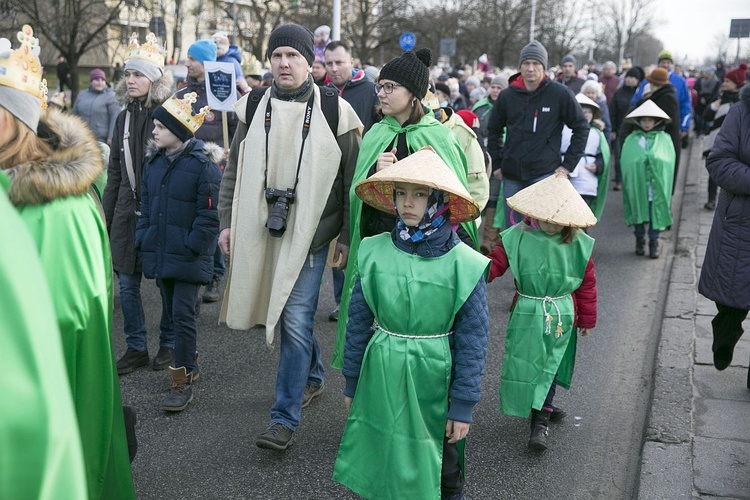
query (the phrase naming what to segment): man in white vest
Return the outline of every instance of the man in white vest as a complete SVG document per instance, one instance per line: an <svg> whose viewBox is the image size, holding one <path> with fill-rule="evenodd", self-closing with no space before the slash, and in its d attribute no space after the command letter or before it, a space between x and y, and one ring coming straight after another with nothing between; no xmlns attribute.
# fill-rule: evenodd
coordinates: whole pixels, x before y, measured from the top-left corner
<svg viewBox="0 0 750 500"><path fill-rule="evenodd" d="M310 75L313 58L313 34L303 26L288 24L275 28L269 39L267 55L271 62L274 82L262 95L246 94L235 106L239 121L222 181L219 202L220 228L219 245L231 263L220 319L233 329L248 329L260 325L265 326L267 344L272 345L277 322L280 330L281 346L276 383L276 401L271 410L271 425L257 438L256 445L264 449L286 450L300 422L301 409L323 391L323 365L319 345L312 329L329 243L340 233L334 258L342 257L341 268L345 267L349 249L349 194L361 138L362 124L350 105L335 94L325 97ZM335 99L338 106L337 126L333 126L323 111L332 101L323 99ZM248 99L256 99L256 107L248 106Z"/></svg>

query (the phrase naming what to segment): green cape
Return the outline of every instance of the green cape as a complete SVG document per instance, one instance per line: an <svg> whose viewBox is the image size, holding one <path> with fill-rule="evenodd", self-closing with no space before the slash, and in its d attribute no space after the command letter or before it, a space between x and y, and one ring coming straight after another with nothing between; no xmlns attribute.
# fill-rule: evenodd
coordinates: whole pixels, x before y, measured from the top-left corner
<svg viewBox="0 0 750 500"><path fill-rule="evenodd" d="M372 127L364 137L361 144L355 172L350 193L350 246L344 286L341 298L335 348L331 365L338 370L343 366L343 353L349 304L357 270L357 255L361 239L360 224L363 203L355 193L355 185L366 178L371 168L376 162L378 155L394 147L399 133L406 132L406 143L410 152L415 152L425 146L431 146L435 151L455 173L468 192L466 158L454 133L440 124L431 114L426 114L419 122L402 128L394 117L388 116ZM477 228L474 220L461 225L478 248Z"/></svg>
<svg viewBox="0 0 750 500"><path fill-rule="evenodd" d="M592 202L590 207L597 220L601 220L601 218L606 202L608 190L608 184L610 165L610 160L611 154L609 146L603 133L598 127L592 125L592 129L596 131L600 138L600 147L602 154L604 166L602 174L599 176L597 190L597 196Z"/></svg>

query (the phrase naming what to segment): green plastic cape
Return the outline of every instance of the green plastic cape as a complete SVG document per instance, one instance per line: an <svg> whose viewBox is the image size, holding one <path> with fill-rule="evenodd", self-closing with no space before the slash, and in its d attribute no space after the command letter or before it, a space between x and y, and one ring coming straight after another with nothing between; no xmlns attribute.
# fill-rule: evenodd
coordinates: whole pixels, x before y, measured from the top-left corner
<svg viewBox="0 0 750 500"><path fill-rule="evenodd" d="M675 153L671 138L666 132L658 131L645 132L638 129L628 136L623 145L620 161L623 185L623 206L626 225L650 223L652 228L661 231L672 225L673 221L670 211L674 172ZM651 189L653 221L649 214L649 186ZM642 145L645 140L646 150Z"/></svg>
<svg viewBox="0 0 750 500"><path fill-rule="evenodd" d="M606 202L608 190L608 184L610 165L610 160L611 154L609 146L603 133L598 127L594 126L591 128L596 131L600 138L600 147L602 154L604 166L603 167L603 171L598 180L597 195L595 199L592 202L590 207L597 220L601 220L601 218Z"/></svg>
<svg viewBox="0 0 750 500"><path fill-rule="evenodd" d="M394 147L399 133L406 132L406 143L410 152L415 152L425 146L431 146L436 152L456 174L468 192L466 158L454 133L440 124L433 116L427 114L417 123L402 128L394 117L388 116L372 127L364 137L360 149L350 194L350 246L345 280L341 298L335 348L331 365L339 370L343 365L343 353L349 304L357 270L357 255L361 239L360 224L363 202L356 196L354 188L357 183L367 178L367 174L375 163L379 154ZM475 221L461 224L478 249L478 237Z"/></svg>

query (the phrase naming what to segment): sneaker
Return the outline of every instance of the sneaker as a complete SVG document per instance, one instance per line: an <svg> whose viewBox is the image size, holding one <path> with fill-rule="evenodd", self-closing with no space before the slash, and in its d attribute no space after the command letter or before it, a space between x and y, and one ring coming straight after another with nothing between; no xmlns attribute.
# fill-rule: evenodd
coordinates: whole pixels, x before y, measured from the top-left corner
<svg viewBox="0 0 750 500"><path fill-rule="evenodd" d="M301 407L304 408L308 406L314 398L322 394L324 390L324 384L322 383L318 386L307 385L304 392L303 397L302 403Z"/></svg>
<svg viewBox="0 0 750 500"><path fill-rule="evenodd" d="M169 373L171 380L171 389L166 399L162 405L162 410L167 411L183 411L193 399L192 386L192 373L188 374L185 367L173 368L175 367L169 366Z"/></svg>
<svg viewBox="0 0 750 500"><path fill-rule="evenodd" d="M338 321L339 312L340 308L340 305L337 305L333 311L329 314L329 321L336 322Z"/></svg>
<svg viewBox="0 0 750 500"><path fill-rule="evenodd" d="M157 354L153 359L152 364L152 370L164 370L173 363L174 355L174 350L173 348L161 346Z"/></svg>
<svg viewBox="0 0 750 500"><path fill-rule="evenodd" d="M117 371L118 375L121 375L129 373L139 367L148 365L149 361L148 351L139 351L129 348L128 348L123 356L116 362Z"/></svg>
<svg viewBox="0 0 750 500"><path fill-rule="evenodd" d="M621 191L622 189L622 184L618 182L618 183L615 184L613 188L614 191Z"/></svg>
<svg viewBox="0 0 750 500"><path fill-rule="evenodd" d="M211 281L206 287L202 299L204 303L211 303L216 302L220 299L219 287L221 280L218 276L214 276Z"/></svg>
<svg viewBox="0 0 750 500"><path fill-rule="evenodd" d="M713 201L708 201L708 202L704 204L704 209L709 210L715 210L716 206L716 203Z"/></svg>
<svg viewBox="0 0 750 500"><path fill-rule="evenodd" d="M256 439L256 445L258 448L282 451L286 450L291 444L294 432L280 423L273 423Z"/></svg>

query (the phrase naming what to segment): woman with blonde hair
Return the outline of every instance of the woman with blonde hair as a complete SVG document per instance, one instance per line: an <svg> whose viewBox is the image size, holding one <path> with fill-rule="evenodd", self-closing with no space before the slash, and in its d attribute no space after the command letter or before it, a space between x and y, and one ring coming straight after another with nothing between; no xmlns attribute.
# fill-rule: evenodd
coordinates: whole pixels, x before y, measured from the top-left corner
<svg viewBox="0 0 750 500"><path fill-rule="evenodd" d="M0 167L12 181L7 195L25 223L38 252L51 291L55 314L61 335L62 349L80 432L89 498L131 499L135 497L130 467L119 383L115 368L110 336L112 321L112 298L110 252L106 231L95 199L89 191L102 170L101 152L93 135L79 118L56 111L42 111L46 104L46 84L40 85L41 66L33 52L36 42L30 27L24 25L21 49L1 55L0 66Z"/></svg>

